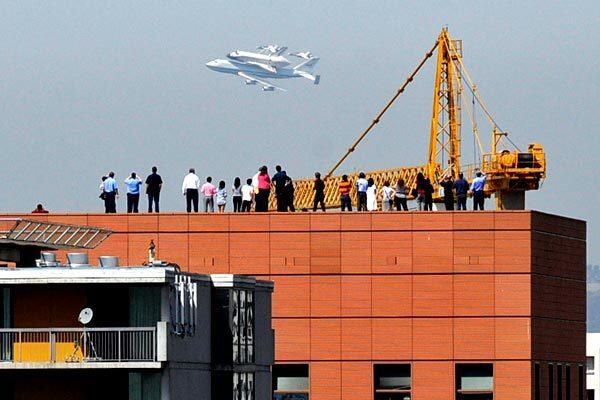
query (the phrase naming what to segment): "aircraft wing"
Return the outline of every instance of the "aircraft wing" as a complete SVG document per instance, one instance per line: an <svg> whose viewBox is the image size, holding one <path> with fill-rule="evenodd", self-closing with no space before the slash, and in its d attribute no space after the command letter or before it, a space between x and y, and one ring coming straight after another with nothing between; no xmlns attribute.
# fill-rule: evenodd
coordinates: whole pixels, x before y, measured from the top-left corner
<svg viewBox="0 0 600 400"><path fill-rule="evenodd" d="M251 81L256 82L262 85L266 88L273 88L282 91L286 91L286 90L270 83L268 81L262 80L250 74L243 72L238 72L237 75L241 77Z"/></svg>

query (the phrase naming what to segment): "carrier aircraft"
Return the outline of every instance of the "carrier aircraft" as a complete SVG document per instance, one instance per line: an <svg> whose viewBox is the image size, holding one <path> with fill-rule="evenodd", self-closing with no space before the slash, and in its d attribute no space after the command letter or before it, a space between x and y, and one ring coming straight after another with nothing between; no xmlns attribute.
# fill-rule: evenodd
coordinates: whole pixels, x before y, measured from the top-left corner
<svg viewBox="0 0 600 400"><path fill-rule="evenodd" d="M210 69L217 72L232 74L241 77L246 85L261 85L263 91L286 90L271 83L267 79L277 79L304 78L310 80L315 84L319 84L320 79L320 75L314 74L313 69L319 58L312 56L310 52L289 53L289 55L302 59L295 67L281 54L288 48L275 45L268 45L266 46L259 46L257 52L236 50L227 54L227 59L216 59L208 62L206 66Z"/></svg>

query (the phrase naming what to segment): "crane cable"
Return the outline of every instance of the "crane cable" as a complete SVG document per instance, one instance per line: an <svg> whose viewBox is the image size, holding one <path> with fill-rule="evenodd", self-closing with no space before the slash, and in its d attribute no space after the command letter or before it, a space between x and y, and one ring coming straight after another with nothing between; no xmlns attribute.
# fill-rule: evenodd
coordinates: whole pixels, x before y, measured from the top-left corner
<svg viewBox="0 0 600 400"><path fill-rule="evenodd" d="M469 88L472 94L472 110L469 110L466 98L462 97L461 101L464 101L465 106L465 110L466 110L472 125L472 131L474 138L474 154L475 152L475 140L479 148L481 154L484 153L482 144L480 139L478 130L478 126L475 119L475 94L471 88ZM463 86L462 82L464 79L459 72L459 68L454 61L450 62L450 66L454 71L454 75L458 77L456 80L457 85L461 91ZM464 82L469 86L468 82Z"/></svg>
<svg viewBox="0 0 600 400"><path fill-rule="evenodd" d="M458 57L458 61L464 73L462 77L464 80L466 77L467 86L477 101L488 120L493 127L503 132L499 125L496 122L488 110L477 90L477 86L474 84L468 71L462 60L462 57ZM455 52L457 51L454 45L448 40L446 40L447 46ZM505 138L519 151L520 151L519 147L505 134Z"/></svg>
<svg viewBox="0 0 600 400"><path fill-rule="evenodd" d="M325 177L325 179L331 177L337 169L356 148L356 147L380 120L381 118L405 89L414 78L425 63L433 54L439 43L437 39L434 45L417 66L392 98L363 132L347 151L345 155L332 167Z"/></svg>

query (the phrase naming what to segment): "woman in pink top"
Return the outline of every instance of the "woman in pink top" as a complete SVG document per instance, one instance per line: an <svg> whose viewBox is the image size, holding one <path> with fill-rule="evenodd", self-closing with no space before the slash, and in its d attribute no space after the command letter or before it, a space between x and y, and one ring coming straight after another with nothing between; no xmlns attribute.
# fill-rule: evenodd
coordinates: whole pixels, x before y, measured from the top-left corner
<svg viewBox="0 0 600 400"><path fill-rule="evenodd" d="M256 201L255 210L257 212L264 212L268 211L268 204L270 192L271 182L270 178L268 174L268 170L266 166L262 166L259 171L258 178L258 192L255 201Z"/></svg>

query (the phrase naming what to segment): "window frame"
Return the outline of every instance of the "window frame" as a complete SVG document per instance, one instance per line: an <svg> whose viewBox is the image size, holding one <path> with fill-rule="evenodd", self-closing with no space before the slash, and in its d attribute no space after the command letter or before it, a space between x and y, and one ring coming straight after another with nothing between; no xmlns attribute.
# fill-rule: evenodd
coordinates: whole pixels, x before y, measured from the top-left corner
<svg viewBox="0 0 600 400"><path fill-rule="evenodd" d="M273 365L272 372L272 377L273 397L275 398L276 395L306 395L306 399L310 399L310 363L279 363ZM306 371L307 385L306 389L298 390L284 390L276 389L276 384L278 376L286 376L291 377L294 375L277 375L275 370L278 368L291 368L289 369L296 368L301 369L299 368L306 367ZM305 378L304 376L298 375L297 377Z"/></svg>
<svg viewBox="0 0 600 400"><path fill-rule="evenodd" d="M413 367L411 363L373 363L373 398L376 400L381 396L389 395L390 400L396 397L403 399L407 394L412 398L412 378ZM408 389L387 389L378 387L378 379L384 371L376 371L379 369L385 369L386 366L390 369L395 367L399 370L406 368L407 370L410 384ZM398 377L402 377L400 374Z"/></svg>

